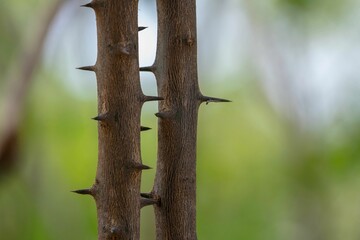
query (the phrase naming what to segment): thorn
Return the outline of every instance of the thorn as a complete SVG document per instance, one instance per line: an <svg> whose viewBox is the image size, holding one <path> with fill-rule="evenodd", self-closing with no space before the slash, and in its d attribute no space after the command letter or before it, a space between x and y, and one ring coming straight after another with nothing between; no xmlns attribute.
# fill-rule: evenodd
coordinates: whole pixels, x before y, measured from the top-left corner
<svg viewBox="0 0 360 240"><path fill-rule="evenodd" d="M201 96L200 99L201 102L206 102L206 104L209 104L211 102L231 102L230 100L218 98L211 97L205 96Z"/></svg>
<svg viewBox="0 0 360 240"><path fill-rule="evenodd" d="M152 194L150 193L140 193L140 196L144 198L152 198Z"/></svg>
<svg viewBox="0 0 360 240"><path fill-rule="evenodd" d="M165 113L157 112L159 113L155 113L155 116L159 118L166 118L166 114Z"/></svg>
<svg viewBox="0 0 360 240"><path fill-rule="evenodd" d="M139 70L145 72L154 72L155 71L155 67L153 66L147 66L143 67L140 67Z"/></svg>
<svg viewBox="0 0 360 240"><path fill-rule="evenodd" d="M106 113L104 114L99 114L98 116L91 118L94 120L99 121L102 122L100 121L104 121L108 118L108 114Z"/></svg>
<svg viewBox="0 0 360 240"><path fill-rule="evenodd" d="M164 100L164 98L156 96L144 96L143 100L144 102L153 101L159 101Z"/></svg>
<svg viewBox="0 0 360 240"><path fill-rule="evenodd" d="M147 29L148 27L143 26L139 26L138 29L138 31L141 31Z"/></svg>
<svg viewBox="0 0 360 240"><path fill-rule="evenodd" d="M171 111L166 111L164 112L159 112L155 114L155 116L162 119L173 118L175 116L175 112Z"/></svg>
<svg viewBox="0 0 360 240"><path fill-rule="evenodd" d="M82 195L92 195L92 193L91 189L83 189L79 190L75 190L70 192L76 193Z"/></svg>
<svg viewBox="0 0 360 240"><path fill-rule="evenodd" d="M143 171L141 170L147 170L152 169L152 168L148 166L141 163L135 163L132 167L137 170Z"/></svg>
<svg viewBox="0 0 360 240"><path fill-rule="evenodd" d="M86 4L79 6L81 7L85 7L95 9L97 7L102 6L104 5L103 1L99 0L92 0L92 1Z"/></svg>
<svg viewBox="0 0 360 240"><path fill-rule="evenodd" d="M146 131L151 130L151 128L142 126L140 128L141 131Z"/></svg>
<svg viewBox="0 0 360 240"><path fill-rule="evenodd" d="M91 71L95 72L96 68L95 70L95 66L83 66L85 67L80 67L76 69L87 71Z"/></svg>
<svg viewBox="0 0 360 240"><path fill-rule="evenodd" d="M79 6L82 7L94 8L94 7L92 2Z"/></svg>
<svg viewBox="0 0 360 240"><path fill-rule="evenodd" d="M151 205L155 205L159 202L158 201L154 199L141 197L140 200L140 202L141 208L147 206Z"/></svg>

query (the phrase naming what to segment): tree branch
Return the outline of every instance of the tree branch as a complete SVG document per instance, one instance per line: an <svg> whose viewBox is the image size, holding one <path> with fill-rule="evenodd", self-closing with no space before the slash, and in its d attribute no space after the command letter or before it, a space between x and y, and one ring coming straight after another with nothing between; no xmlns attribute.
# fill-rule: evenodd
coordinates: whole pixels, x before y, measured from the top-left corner
<svg viewBox="0 0 360 240"><path fill-rule="evenodd" d="M13 165L10 161L15 161L14 159L17 149L17 142L13 139L17 139L18 129L22 117L22 113L26 96L33 77L34 71L38 65L43 48L44 43L53 21L56 15L63 5L68 0L56 0L49 8L46 18L40 22L43 24L40 27L40 33L36 35L37 37L29 47L23 51L18 58L18 67L14 69L8 81L10 84L8 94L5 99L3 119L0 129L2 132L0 135L0 169L3 170L9 169Z"/></svg>

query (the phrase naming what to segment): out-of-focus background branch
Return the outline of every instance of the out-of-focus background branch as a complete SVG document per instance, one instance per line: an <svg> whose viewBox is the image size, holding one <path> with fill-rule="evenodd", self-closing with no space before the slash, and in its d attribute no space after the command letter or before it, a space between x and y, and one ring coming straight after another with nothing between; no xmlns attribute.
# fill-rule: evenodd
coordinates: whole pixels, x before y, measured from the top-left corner
<svg viewBox="0 0 360 240"><path fill-rule="evenodd" d="M360 146L359 69L360 55L358 23L360 19L360 3L355 0L235 0L215 1L198 0L199 76L203 91L210 95L232 99L232 104L210 104L202 107L200 112L198 142L198 227L200 239L242 239L253 240L324 239L328 240L359 239L360 203ZM92 185L95 174L97 150L96 124L89 120L96 112L96 90L95 77L91 73L75 71L76 67L93 64L96 60L95 13L78 8L87 1L4 0L0 4L0 150L0 210L2 218L0 225L1 239L97 239L95 208L92 199L75 197L68 191ZM142 66L152 65L156 45L156 18L154 1L142 0L139 7L139 25L150 27L140 33L140 62ZM142 156L150 166L156 167L156 103L144 106L142 124L155 130L142 133ZM142 210L142 239L154 240L154 218L151 208ZM155 80L150 73L141 73L143 91L150 95L156 94ZM143 174L143 192L151 190L155 170Z"/></svg>
<svg viewBox="0 0 360 240"><path fill-rule="evenodd" d="M50 30L51 25L56 15L66 0L59 0L52 5L46 13L45 19L36 20L42 23L38 24L40 29L35 29L31 32L32 38L29 37L25 38L27 42L23 42L23 50L17 53L19 55L12 66L10 66L9 74L10 76L8 80L5 80L10 86L3 88L8 88L5 94L3 119L0 138L0 171L9 171L16 164L18 139L18 129L21 121L24 102L28 92L34 72L38 65L46 38ZM12 25L11 18L5 14L4 22L9 22L10 26ZM9 64L5 61L3 64L5 66Z"/></svg>

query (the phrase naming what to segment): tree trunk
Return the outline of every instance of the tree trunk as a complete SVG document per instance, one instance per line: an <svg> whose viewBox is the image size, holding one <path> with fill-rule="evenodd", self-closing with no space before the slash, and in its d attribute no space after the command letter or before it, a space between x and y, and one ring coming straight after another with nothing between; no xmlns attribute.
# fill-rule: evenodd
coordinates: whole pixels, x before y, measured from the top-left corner
<svg viewBox="0 0 360 240"><path fill-rule="evenodd" d="M176 240L185 239L190 240L197 239L196 230L196 144L198 109L202 102L227 102L227 100L202 96L198 86L197 67L196 7L196 0L157 0L158 24L158 37L156 58L153 66L141 68L141 70L154 72L156 78L159 95L165 99L159 103L159 112L155 115L159 118L158 147L158 156L157 169L154 187L150 196L159 202L155 205L156 227L157 240Z"/></svg>
<svg viewBox="0 0 360 240"><path fill-rule="evenodd" d="M196 234L196 148L197 116L200 103L199 98L200 94L197 77L196 17L195 0L157 0L158 22L158 39L156 59L154 66L159 95L166 99L159 104L159 117L158 148L158 156L157 169L153 194L160 198L160 204L155 207L157 240L197 239Z"/></svg>
<svg viewBox="0 0 360 240"><path fill-rule="evenodd" d="M95 66L87 66L79 69L94 71L97 77L98 97L98 116L94 118L98 123L98 165L95 183L90 189L74 191L81 194L89 194L93 196L96 202L98 219L98 239L139 239L140 209L140 189L141 171L149 168L141 164L140 145L140 117L142 104L147 101L158 100L160 98L144 96L141 89L139 76L138 53L138 25L137 21L138 1L112 0L94 0L90 3L83 6L94 9L96 16L98 44L98 56Z"/></svg>

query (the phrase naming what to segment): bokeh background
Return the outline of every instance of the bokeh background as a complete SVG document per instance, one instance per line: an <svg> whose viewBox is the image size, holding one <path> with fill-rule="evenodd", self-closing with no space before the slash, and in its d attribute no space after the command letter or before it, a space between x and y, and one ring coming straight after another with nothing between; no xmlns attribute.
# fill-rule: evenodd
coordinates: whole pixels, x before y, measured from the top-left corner
<svg viewBox="0 0 360 240"><path fill-rule="evenodd" d="M200 108L198 139L198 186L197 190L198 238L205 240L231 239L259 240L360 240L360 110L359 105L360 81L360 0L197 0L198 24L199 79L203 94L230 99L233 103L204 105ZM69 191L91 186L94 180L97 161L97 124L89 119L96 115L96 81L93 73L77 71L76 67L95 64L96 58L96 39L95 16L91 10L80 8L87 1L53 0L1 0L0 6L0 240L33 240L97 239L95 204L91 198L75 195ZM150 27L140 33L140 66L152 65L156 44L156 15L155 0L139 0L139 25ZM141 136L143 161L148 165L156 167L157 129L156 104L148 103L143 108L142 124L154 128ZM142 210L141 240L153 240L155 234L153 208L148 207ZM155 79L150 73L141 73L143 91L147 94L156 94ZM143 173L142 189L145 193L151 190L155 173L154 169Z"/></svg>

